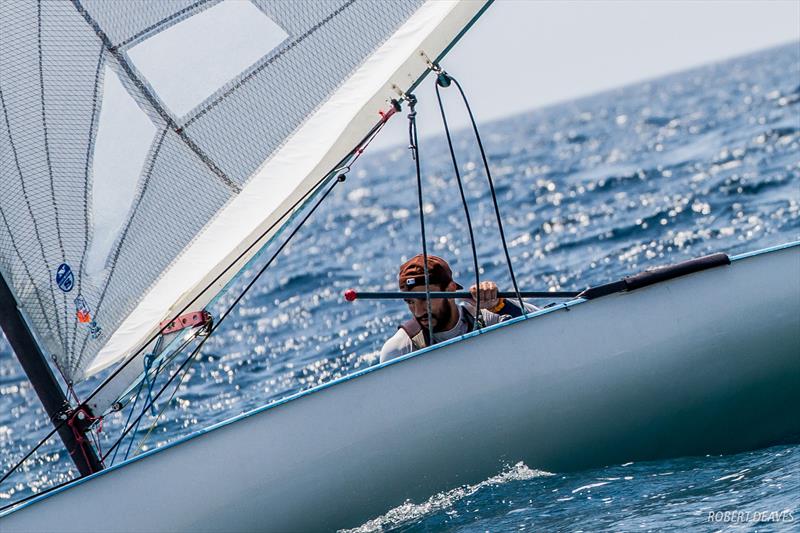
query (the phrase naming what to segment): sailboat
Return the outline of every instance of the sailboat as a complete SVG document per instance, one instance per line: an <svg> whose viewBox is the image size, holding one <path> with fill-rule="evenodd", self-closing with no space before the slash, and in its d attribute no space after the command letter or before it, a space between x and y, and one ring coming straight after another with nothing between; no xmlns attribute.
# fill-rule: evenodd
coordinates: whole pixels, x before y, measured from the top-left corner
<svg viewBox="0 0 800 533"><path fill-rule="evenodd" d="M0 2L0 180L0 324L82 477L0 511L0 531L282 531L352 528L400 503L485 478L518 461L548 470L572 470L625 461L746 450L798 438L800 391L800 241L733 257L717 254L590 288L568 301L345 376L197 432L171 444L107 467L86 436L88 429L132 397L158 362L213 331L217 320L207 312L219 293L302 212L324 197L378 131L491 3L471 0L399 0L379 3L350 0L228 2L180 0L144 4L74 0L59 2ZM249 65L200 69L183 29L194 22L222 28L234 19L269 33ZM99 374L102 384L86 398L70 400L50 365L50 360L70 393L74 385ZM191 78L198 74L219 81L200 93Z"/></svg>

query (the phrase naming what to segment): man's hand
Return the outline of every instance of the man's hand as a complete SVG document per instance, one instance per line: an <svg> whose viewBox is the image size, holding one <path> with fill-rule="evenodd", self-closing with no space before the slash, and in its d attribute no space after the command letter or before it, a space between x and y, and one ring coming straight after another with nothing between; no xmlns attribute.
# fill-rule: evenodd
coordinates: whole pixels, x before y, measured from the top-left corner
<svg viewBox="0 0 800 533"><path fill-rule="evenodd" d="M480 298L480 307L483 309L491 309L497 306L499 300L497 295L498 291L496 283L492 281L482 281L480 284L480 290L479 294ZM476 285L472 285L470 288L470 292L472 295L473 300L476 300L478 295L478 289Z"/></svg>

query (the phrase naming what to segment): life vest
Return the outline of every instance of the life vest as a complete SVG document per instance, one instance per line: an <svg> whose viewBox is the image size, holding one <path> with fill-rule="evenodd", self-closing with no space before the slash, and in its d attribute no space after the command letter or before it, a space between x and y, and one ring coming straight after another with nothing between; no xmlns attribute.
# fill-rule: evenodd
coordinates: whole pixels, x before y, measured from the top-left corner
<svg viewBox="0 0 800 533"><path fill-rule="evenodd" d="M419 322L414 317L400 325L397 329L402 329L409 337L413 345L412 352L426 347L430 345L429 333L428 328L423 328ZM471 332L474 327L474 318L470 312L463 306L459 306L462 312L461 320L466 320L467 326L467 332Z"/></svg>

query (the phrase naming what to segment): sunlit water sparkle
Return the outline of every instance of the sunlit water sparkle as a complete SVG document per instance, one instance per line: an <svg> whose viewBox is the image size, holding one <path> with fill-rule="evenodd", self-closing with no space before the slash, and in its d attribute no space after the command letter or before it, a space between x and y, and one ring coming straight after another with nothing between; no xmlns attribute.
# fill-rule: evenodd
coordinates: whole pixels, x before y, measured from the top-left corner
<svg viewBox="0 0 800 533"><path fill-rule="evenodd" d="M734 254L800 239L800 45L794 44L486 124L482 128L518 279L525 288L573 289L604 282L651 267L717 251ZM397 263L419 251L419 234L412 165L405 146L367 154L307 224L204 349L178 393L142 449L151 449L195 430L375 363L377 350L404 317L403 303L345 303L341 295L347 287L375 290L394 288ZM612 466L573 474L543 473L533 465L515 465L482 483L431 496L427 502L409 502L363 525L360 530L424 531L444 528L461 531L545 530L598 531L714 529L707 519L709 511L793 511L796 522L761 522L758 531L783 530L800 524L800 446L789 445L724 457L685 458ZM424 139L421 147L430 251L451 259L457 278L468 281L471 273L471 252L443 138ZM0 338L0 468L7 469L49 430L49 423L6 343ZM467 131L455 135L485 277L510 285L478 153ZM0 503L9 502L69 479L74 473L58 442L51 442L0 489ZM125 419L119 415L107 419L100 443L107 449ZM218 302L217 315L255 273L254 267ZM145 436L153 418L144 419L136 437ZM753 523L724 525L748 531ZM84 396L93 381L78 390Z"/></svg>

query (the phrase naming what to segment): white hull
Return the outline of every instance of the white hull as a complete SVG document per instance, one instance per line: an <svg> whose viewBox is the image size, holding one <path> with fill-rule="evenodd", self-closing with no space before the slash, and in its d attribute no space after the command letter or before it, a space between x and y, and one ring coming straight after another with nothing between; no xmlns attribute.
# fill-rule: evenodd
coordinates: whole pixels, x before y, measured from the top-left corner
<svg viewBox="0 0 800 533"><path fill-rule="evenodd" d="M633 291L584 302L578 301L474 335L469 341L441 345L300 395L279 405L261 409L28 502L0 519L0 531L303 531L357 526L408 499L420 501L441 490L485 479L508 465L523 461L532 468L560 471L664 457L738 452L799 437L800 431L800 245L738 259L732 265L715 268Z"/></svg>

